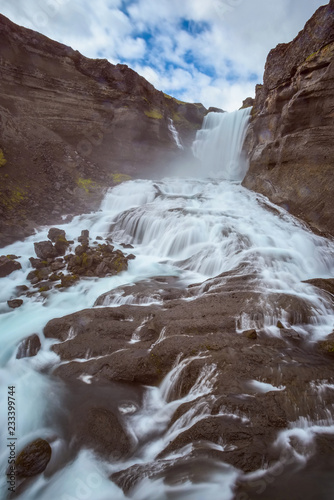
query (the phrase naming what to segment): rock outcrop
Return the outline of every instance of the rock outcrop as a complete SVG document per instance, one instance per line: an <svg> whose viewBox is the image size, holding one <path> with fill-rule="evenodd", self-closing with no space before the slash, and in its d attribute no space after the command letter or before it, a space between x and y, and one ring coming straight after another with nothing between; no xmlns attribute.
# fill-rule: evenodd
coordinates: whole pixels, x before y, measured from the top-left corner
<svg viewBox="0 0 334 500"><path fill-rule="evenodd" d="M334 147L332 138L334 134L333 109L334 97L334 2L319 8L303 29L291 43L279 45L269 53L266 64L263 84L256 87L256 97L252 113L253 119L245 142L250 156L250 168L243 182L246 187L264 194L273 202L282 206L311 225L313 229L334 235L334 221L332 212L334 191Z"/></svg>
<svg viewBox="0 0 334 500"><path fill-rule="evenodd" d="M184 152L175 142L170 126L172 120L184 147L191 143L196 131L201 125L206 109L200 104L183 103L157 90L147 81L125 65L112 65L107 60L89 59L71 48L51 40L41 34L18 26L0 14L0 66L1 76L0 99L0 246L27 235L36 224L59 222L62 214L86 211L98 207L104 188L131 177L150 177L159 175L159 167L167 165Z"/></svg>

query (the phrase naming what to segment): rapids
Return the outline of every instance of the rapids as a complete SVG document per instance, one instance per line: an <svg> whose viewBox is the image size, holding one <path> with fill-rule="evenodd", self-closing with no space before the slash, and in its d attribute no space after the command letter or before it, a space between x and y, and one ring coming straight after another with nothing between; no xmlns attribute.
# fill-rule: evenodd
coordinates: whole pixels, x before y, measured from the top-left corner
<svg viewBox="0 0 334 500"><path fill-rule="evenodd" d="M159 387L145 387L142 407L129 397L125 400L110 390L110 397L115 399L131 440L137 444L136 454L121 462L100 461L91 451L83 450L62 468L61 457L65 449L65 438L59 430L58 421L62 415L63 383L51 377L52 370L61 360L49 349L53 342L43 337L43 329L48 320L92 307L100 295L118 287L156 276L175 276L180 288L225 273L234 276L252 276L252 285L265 296L277 291L306 301L309 305L309 319L306 324L303 318L295 320L294 329L311 342L324 338L333 331L334 315L331 303L322 292L304 281L313 278L328 278L334 275L334 242L314 234L301 222L263 197L242 187L240 183L247 168L241 150L250 110L245 110L237 114L209 114L193 146L195 155L202 160L208 179L194 179L132 180L110 189L97 212L79 216L61 226L69 239L77 240L82 229L88 229L92 238L112 236L114 246L121 249L120 243L131 243L136 259L129 262L129 269L117 276L102 278L85 278L69 289L62 291L55 290L25 298L23 306L11 311L6 301L15 296L15 286L29 284L26 277L31 268L29 257L34 255L34 243L46 239L49 227L38 228L35 235L2 249L2 254L18 254L22 269L1 280L0 299L0 354L1 402L7 402L7 386L15 386L17 406L17 450L38 436L50 440L53 451L50 467L53 473L38 475L17 498L27 500L116 500L126 498L123 492L109 478L111 474L135 465L154 464L157 456L173 438L209 414L217 367L209 363L199 375L195 384L185 397L178 390L183 371L195 358L180 359ZM221 500L233 500L236 482L244 475L235 468L223 463L190 464L193 473L184 481L163 480L163 471L153 480L143 477L130 494L134 500L200 499L212 496ZM277 320L287 323L287 312L264 301L262 325L246 314L235 318L236 334L247 328L263 328L269 335L280 336ZM326 422L295 422L277 437L277 445L289 450L291 435L301 435L306 447L316 433L334 433L333 419L331 413ZM18 341L37 332L42 340L42 348L36 357L16 359ZM6 491L7 435L2 432L0 453L2 490ZM180 404L196 400L195 405L171 426L170 422ZM168 456L170 462L186 459L192 450L191 446ZM252 380L252 388L261 392L285 390ZM134 300L119 294L107 306L114 307ZM6 407L3 403L0 419L1 429L7 429ZM314 391L333 390L333 381L324 381L325 386L315 386ZM172 123L170 129L178 146L182 146ZM141 307L158 300L153 295ZM224 443L213 445L208 446L224 449ZM261 478L266 471L260 470L255 478ZM306 460L307 453L301 453L300 460ZM157 343L165 340L162 331ZM132 342L136 342L138 332L134 332Z"/></svg>

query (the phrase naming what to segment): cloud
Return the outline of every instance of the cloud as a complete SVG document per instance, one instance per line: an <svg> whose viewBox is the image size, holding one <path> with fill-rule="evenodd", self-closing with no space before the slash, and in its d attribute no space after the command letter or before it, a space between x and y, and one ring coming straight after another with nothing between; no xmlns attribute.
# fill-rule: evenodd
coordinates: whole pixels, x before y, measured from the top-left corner
<svg viewBox="0 0 334 500"><path fill-rule="evenodd" d="M121 62L129 65L152 83L155 87L180 99L195 102L202 102L206 107L215 106L230 110L240 107L242 100L249 95L254 95L255 84L262 81L264 65L268 52L279 43L291 41L314 11L322 4L322 0L236 0L116 0L17 0L2 0L0 11L15 22L40 32L58 41L71 46L89 57L107 58L113 63Z"/></svg>

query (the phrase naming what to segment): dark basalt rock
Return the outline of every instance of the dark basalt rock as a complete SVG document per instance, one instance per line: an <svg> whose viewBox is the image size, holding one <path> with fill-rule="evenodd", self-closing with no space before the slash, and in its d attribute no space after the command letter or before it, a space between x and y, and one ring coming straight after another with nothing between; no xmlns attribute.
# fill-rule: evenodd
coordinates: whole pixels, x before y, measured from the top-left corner
<svg viewBox="0 0 334 500"><path fill-rule="evenodd" d="M21 264L13 259L12 256L7 256L4 255L0 256L0 279L1 277L5 277L7 276L13 272L22 268Z"/></svg>
<svg viewBox="0 0 334 500"><path fill-rule="evenodd" d="M65 231L61 229L52 227L54 228L50 228L50 229L47 236L51 241L55 243L59 237L61 237L65 239L66 235Z"/></svg>
<svg viewBox="0 0 334 500"><path fill-rule="evenodd" d="M58 256L58 254L55 248L52 244L51 241L41 241L43 242L38 242L34 243L34 246L35 252L38 258L42 260L45 260L49 258L53 259L54 258Z"/></svg>
<svg viewBox="0 0 334 500"><path fill-rule="evenodd" d="M334 235L333 201L334 193L334 144L330 139L334 134L334 126L331 112L334 101L334 7L332 3L318 9L302 30L291 43L279 45L269 53L265 67L264 84L256 86L256 96L252 114L252 119L244 145L250 156L250 167L242 184L248 188L264 194L273 202L282 206L294 215L306 221L314 230Z"/></svg>
<svg viewBox="0 0 334 500"><path fill-rule="evenodd" d="M7 303L10 308L15 309L21 307L23 304L23 300L21 299L14 299L12 300L8 300Z"/></svg>
<svg viewBox="0 0 334 500"><path fill-rule="evenodd" d="M17 476L22 477L30 477L39 474L45 470L51 458L52 451L50 445L46 440L42 439L37 439L30 443L21 451L17 457L15 462L16 472Z"/></svg>
<svg viewBox="0 0 334 500"><path fill-rule="evenodd" d="M22 340L18 347L17 351L16 358L19 359L27 357L31 357L36 356L39 351L41 347L40 337L36 334L34 334Z"/></svg>
<svg viewBox="0 0 334 500"><path fill-rule="evenodd" d="M119 460L125 457L129 453L131 446L130 440L122 426L117 416L111 411L104 408L90 408L78 423L76 434L78 442L93 449L102 456L111 460Z"/></svg>
<svg viewBox="0 0 334 500"><path fill-rule="evenodd" d="M38 33L14 24L4 16L0 16L0 71L2 78L0 106L3 119L0 125L1 146L7 163L1 168L0 197L1 220L0 225L0 246L33 233L36 225L62 223L61 214L77 214L97 209L107 188L131 177L157 177L156 165L163 164L167 165L185 155L177 146L168 128L169 118L173 118L182 142L186 147L190 146L207 110L200 104L183 103L157 90L141 76L123 64L113 65L106 60L86 58L76 51Z"/></svg>

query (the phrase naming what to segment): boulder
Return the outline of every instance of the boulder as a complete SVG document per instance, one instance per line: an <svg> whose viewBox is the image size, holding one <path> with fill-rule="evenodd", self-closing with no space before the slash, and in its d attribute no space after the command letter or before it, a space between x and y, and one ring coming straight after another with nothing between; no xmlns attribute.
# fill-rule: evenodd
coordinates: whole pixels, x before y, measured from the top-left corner
<svg viewBox="0 0 334 500"><path fill-rule="evenodd" d="M12 300L8 300L7 303L9 307L13 309L21 307L23 304L23 300L21 299L14 299Z"/></svg>
<svg viewBox="0 0 334 500"><path fill-rule="evenodd" d="M16 357L18 359L36 356L39 351L41 347L40 337L36 334L34 334L22 340L18 346Z"/></svg>
<svg viewBox="0 0 334 500"><path fill-rule="evenodd" d="M1 257L0 255L0 279L1 277L5 277L7 276L13 272L22 268L21 264L18 262L14 260L9 256L2 255Z"/></svg>
<svg viewBox="0 0 334 500"><path fill-rule="evenodd" d="M64 230L57 228L50 228L50 229L47 236L52 242L56 242L56 241L59 237L66 238L66 235Z"/></svg>
<svg viewBox="0 0 334 500"><path fill-rule="evenodd" d="M30 443L21 451L17 457L15 462L16 472L17 476L22 477L30 477L39 474L45 470L51 458L52 451L50 445L46 440L40 438Z"/></svg>
<svg viewBox="0 0 334 500"><path fill-rule="evenodd" d="M58 254L55 248L52 244L51 241L44 241L40 242L34 243L34 246L35 252L38 258L42 260L45 260L49 258L52 259L58 256Z"/></svg>

